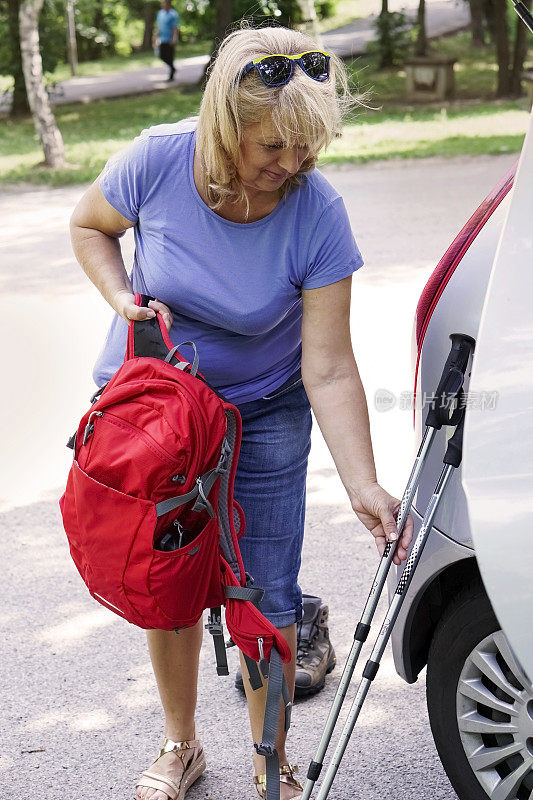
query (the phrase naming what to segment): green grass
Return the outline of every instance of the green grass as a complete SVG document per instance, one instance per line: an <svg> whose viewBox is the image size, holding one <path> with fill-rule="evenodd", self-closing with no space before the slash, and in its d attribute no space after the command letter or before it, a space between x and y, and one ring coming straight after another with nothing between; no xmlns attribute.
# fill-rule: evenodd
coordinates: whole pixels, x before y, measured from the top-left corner
<svg viewBox="0 0 533 800"><path fill-rule="evenodd" d="M100 101L87 104L56 106L54 111L58 125L62 133L69 167L52 171L38 166L42 159L42 152L36 137L32 120L4 121L0 127L0 182L16 182L25 181L55 185L62 185L90 181L97 176L110 156L130 142L144 128L160 123L174 121L197 113L200 101L200 93L183 94L178 91L168 91L137 97Z"/></svg>
<svg viewBox="0 0 533 800"><path fill-rule="evenodd" d="M361 163L375 160L399 158L421 158L434 156L451 157L459 155L476 155L518 152L521 148L529 117L528 111L516 108L516 102L492 104L483 103L464 108L418 109L407 111L400 109L362 114L359 120L346 125L341 139L333 142L320 161L320 165L335 163Z"/></svg>
<svg viewBox="0 0 533 800"><path fill-rule="evenodd" d="M334 141L319 163L355 163L381 159L489 154L520 151L529 117L524 100L500 102L494 100L496 74L490 50L471 51L468 35L462 34L434 44L434 52L458 55L460 62L456 67L456 101L438 105L407 105L405 101L405 75L402 67L379 72L371 58L359 59L348 67L360 90L372 90L368 103L375 108L360 108L347 120L343 137ZM0 128L0 183L26 182L62 185L93 180L101 170L109 156L129 143L143 128L159 123L177 120L197 113L201 97L198 92L183 93L178 90L168 90L161 93L82 104L55 107L54 112L64 139L69 168L52 171L39 167L42 154L31 119L2 121Z"/></svg>

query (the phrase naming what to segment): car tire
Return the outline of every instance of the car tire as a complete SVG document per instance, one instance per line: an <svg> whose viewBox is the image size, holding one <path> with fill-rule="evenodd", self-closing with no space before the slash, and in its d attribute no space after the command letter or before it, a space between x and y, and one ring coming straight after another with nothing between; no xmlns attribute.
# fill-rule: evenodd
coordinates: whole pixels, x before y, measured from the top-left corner
<svg viewBox="0 0 533 800"><path fill-rule="evenodd" d="M510 650L483 586L477 583L465 588L446 609L434 633L428 656L427 681L427 702L430 724L438 754L451 783L460 800L489 800L494 797L525 798L530 796L533 772L527 769L531 761L531 738L526 740L533 701L532 690ZM505 712L512 694L513 712L518 708L522 734L513 736L504 732L507 715L495 710L500 706ZM508 695L487 679L484 671L475 672L479 663L489 675L492 664L495 678L509 678ZM479 759L487 758L492 762L495 752L503 753L506 748L516 751L506 759L497 761L487 769ZM502 729L502 734L484 733L492 725ZM470 719L481 725L481 731L471 732ZM502 793L505 784L516 779L516 787ZM488 697L487 705L481 704L478 695L483 701L483 692ZM505 681L499 680L500 685L506 686ZM513 665L506 669L507 662Z"/></svg>

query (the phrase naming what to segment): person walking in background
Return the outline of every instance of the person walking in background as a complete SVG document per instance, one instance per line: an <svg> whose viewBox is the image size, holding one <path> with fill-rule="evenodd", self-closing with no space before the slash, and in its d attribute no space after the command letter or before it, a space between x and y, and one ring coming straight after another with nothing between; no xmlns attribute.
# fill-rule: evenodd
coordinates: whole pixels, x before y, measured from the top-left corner
<svg viewBox="0 0 533 800"><path fill-rule="evenodd" d="M162 0L160 9L157 15L156 23L157 27L157 37L159 48L159 56L162 61L168 65L170 70L169 74L168 81L173 81L176 70L174 66L174 56L176 41L177 43L180 22L178 12L172 6L172 0Z"/></svg>

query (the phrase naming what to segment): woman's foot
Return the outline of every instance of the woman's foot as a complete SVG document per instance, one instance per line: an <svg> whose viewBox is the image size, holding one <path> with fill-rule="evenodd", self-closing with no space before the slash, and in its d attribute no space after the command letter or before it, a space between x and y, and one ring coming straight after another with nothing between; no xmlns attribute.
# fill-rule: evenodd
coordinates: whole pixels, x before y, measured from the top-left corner
<svg viewBox="0 0 533 800"><path fill-rule="evenodd" d="M280 767L280 800L292 800L302 797L303 788L299 781L293 775L298 772L298 765L285 764ZM257 793L260 798L266 798L266 774L254 775L254 783Z"/></svg>
<svg viewBox="0 0 533 800"><path fill-rule="evenodd" d="M206 766L202 745L199 740L191 740L176 742L167 738L163 738L162 745L158 755L150 768L143 773L136 786L136 800L183 800L188 789L203 772Z"/></svg>

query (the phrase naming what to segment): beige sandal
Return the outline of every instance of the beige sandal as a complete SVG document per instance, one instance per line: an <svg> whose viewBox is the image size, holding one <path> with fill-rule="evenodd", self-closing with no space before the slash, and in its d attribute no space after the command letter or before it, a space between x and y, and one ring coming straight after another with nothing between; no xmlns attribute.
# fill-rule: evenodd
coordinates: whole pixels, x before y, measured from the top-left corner
<svg viewBox="0 0 533 800"><path fill-rule="evenodd" d="M195 751L192 758L188 763L177 783L164 775L149 771L143 772L135 788L152 788L164 792L172 800L183 800L188 789L204 771L206 767L205 755L199 740L194 740L175 742L163 736L161 748L151 767L153 767L165 753L174 752L182 759L189 749Z"/></svg>
<svg viewBox="0 0 533 800"><path fill-rule="evenodd" d="M284 783L292 787L296 790L296 793L292 794L290 800L299 798L301 793L303 792L303 787L299 781L294 778L294 773L298 773L299 767L296 765L287 764L280 767L280 783ZM260 798L266 798L266 774L255 775L253 778L256 790Z"/></svg>

